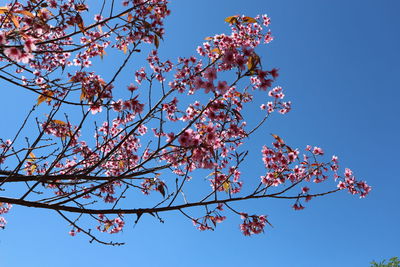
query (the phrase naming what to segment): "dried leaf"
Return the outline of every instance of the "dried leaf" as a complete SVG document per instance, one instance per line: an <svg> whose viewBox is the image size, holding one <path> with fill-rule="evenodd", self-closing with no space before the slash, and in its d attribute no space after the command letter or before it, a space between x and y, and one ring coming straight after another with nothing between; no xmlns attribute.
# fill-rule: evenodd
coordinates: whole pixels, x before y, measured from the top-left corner
<svg viewBox="0 0 400 267"><path fill-rule="evenodd" d="M285 146L289 152L295 152L292 148L287 145L285 145Z"/></svg>
<svg viewBox="0 0 400 267"><path fill-rule="evenodd" d="M47 99L47 96L41 95L39 95L37 101L37 106L38 106Z"/></svg>
<svg viewBox="0 0 400 267"><path fill-rule="evenodd" d="M154 35L154 44L158 50L159 44L159 37L156 35Z"/></svg>
<svg viewBox="0 0 400 267"><path fill-rule="evenodd" d="M221 174L221 172L219 171L214 171L212 172L208 175L205 177L213 176L211 175Z"/></svg>
<svg viewBox="0 0 400 267"><path fill-rule="evenodd" d="M161 184L159 184L157 188L157 189L161 194L164 198L165 196L165 190L163 185Z"/></svg>
<svg viewBox="0 0 400 267"><path fill-rule="evenodd" d="M88 98L86 91L83 87L81 90L80 101L87 100Z"/></svg>
<svg viewBox="0 0 400 267"><path fill-rule="evenodd" d="M151 24L146 21L144 21L142 22L144 27L147 29L151 29L152 28Z"/></svg>
<svg viewBox="0 0 400 267"><path fill-rule="evenodd" d="M128 22L131 22L133 18L133 15L130 13L129 13L127 18Z"/></svg>
<svg viewBox="0 0 400 267"><path fill-rule="evenodd" d="M75 18L76 19L76 23L82 33L85 35L86 31L84 25L82 17L78 14L77 14Z"/></svg>
<svg viewBox="0 0 400 267"><path fill-rule="evenodd" d="M66 125L67 123L63 121L59 120L52 120L53 123L60 125Z"/></svg>
<svg viewBox="0 0 400 267"><path fill-rule="evenodd" d="M279 136L275 134L271 134L276 140L278 143L283 144L284 144L284 143L283 139L279 137Z"/></svg>
<svg viewBox="0 0 400 267"><path fill-rule="evenodd" d="M20 28L20 25L17 18L13 15L11 13L10 18L11 20L15 26L15 27Z"/></svg>
<svg viewBox="0 0 400 267"><path fill-rule="evenodd" d="M36 159L36 157L34 153L32 152L29 153L29 158L27 158L27 161L32 162L34 162Z"/></svg>
<svg viewBox="0 0 400 267"><path fill-rule="evenodd" d="M124 162L121 160L118 162L119 168L123 168L124 166Z"/></svg>
<svg viewBox="0 0 400 267"><path fill-rule="evenodd" d="M211 52L216 53L220 55L221 54L221 50L219 48L215 48L210 51Z"/></svg>
<svg viewBox="0 0 400 267"><path fill-rule="evenodd" d="M32 18L35 17L32 13L26 10L18 10L20 11L15 11L15 13L24 14L22 15L28 16Z"/></svg>
<svg viewBox="0 0 400 267"><path fill-rule="evenodd" d="M254 18L250 17L246 17L248 16L242 18L243 22L248 23L256 23L257 22Z"/></svg>
<svg viewBox="0 0 400 267"><path fill-rule="evenodd" d="M54 95L55 94L51 91L47 90L45 90L42 95L39 95L37 101L37 106L39 106L42 102L46 101L50 101L52 98L50 97Z"/></svg>
<svg viewBox="0 0 400 267"><path fill-rule="evenodd" d="M46 8L42 8L42 9L38 11L38 15L41 17L43 17L43 13L47 13L52 16L54 16L52 12Z"/></svg>
<svg viewBox="0 0 400 267"><path fill-rule="evenodd" d="M88 10L87 6L84 4L79 4L75 5L75 10L79 11L83 11Z"/></svg>
<svg viewBox="0 0 400 267"><path fill-rule="evenodd" d="M32 164L29 168L32 173L34 173L37 168L37 165L36 164ZM28 168L27 169L28 171Z"/></svg>
<svg viewBox="0 0 400 267"><path fill-rule="evenodd" d="M249 57L248 59L247 66L249 71L250 71L254 70L259 63L260 61L260 59L258 55L254 53L254 54Z"/></svg>
<svg viewBox="0 0 400 267"><path fill-rule="evenodd" d="M104 228L107 232L108 230L112 225L111 223L107 223L104 225Z"/></svg>
<svg viewBox="0 0 400 267"><path fill-rule="evenodd" d="M0 7L0 14L5 14L9 13L9 11L8 7Z"/></svg>
<svg viewBox="0 0 400 267"><path fill-rule="evenodd" d="M231 24L235 24L239 21L238 20L237 18L240 16L236 15L234 16L230 16L226 18L225 17L225 22L227 22Z"/></svg>
<svg viewBox="0 0 400 267"><path fill-rule="evenodd" d="M222 185L225 191L228 192L229 192L230 186L230 181L225 181Z"/></svg>

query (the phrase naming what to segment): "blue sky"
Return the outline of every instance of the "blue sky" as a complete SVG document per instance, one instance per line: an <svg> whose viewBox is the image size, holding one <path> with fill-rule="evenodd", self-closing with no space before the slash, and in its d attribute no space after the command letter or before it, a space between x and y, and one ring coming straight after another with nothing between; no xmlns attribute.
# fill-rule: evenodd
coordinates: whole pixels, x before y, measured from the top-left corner
<svg viewBox="0 0 400 267"><path fill-rule="evenodd" d="M190 222L174 211L163 216L165 224L159 223L151 217L145 217L135 228L129 223L122 234L111 237L128 243L121 247L111 247L88 243L85 236L69 237L67 224L53 212L16 207L6 216L9 223L5 231L0 231L0 267L103 266L245 266L304 267L348 267L369 266L369 262L400 255L399 198L400 178L398 173L400 142L399 106L400 36L400 2L396 0L371 1L283 0L204 0L200 1L174 0L170 6L173 14L167 19L165 41L159 46L163 58L193 55L206 36L230 31L223 18L231 15L242 14L253 16L266 13L273 19L270 27L276 40L259 50L264 66L280 68L280 76L277 83L285 89L287 99L293 101L293 110L285 116L276 115L268 122L266 127L251 138L249 144L255 147L246 166L245 179L259 176L262 169L260 150L262 145L271 143L270 132L280 134L291 146L303 148L306 144L322 146L328 155L338 155L342 166L352 168L356 176L368 182L374 189L367 198L361 200L344 192L311 201L303 211L292 211L291 202L271 200L242 202L236 206L246 210L268 215L274 227L266 229L265 234L245 238L239 230L240 219L231 216L213 232L198 232ZM17 88L9 87L2 82L5 99L0 107L1 137L14 130L15 118L21 118L28 108L23 104L34 103L35 96L23 93ZM253 109L259 110L256 102Z"/></svg>

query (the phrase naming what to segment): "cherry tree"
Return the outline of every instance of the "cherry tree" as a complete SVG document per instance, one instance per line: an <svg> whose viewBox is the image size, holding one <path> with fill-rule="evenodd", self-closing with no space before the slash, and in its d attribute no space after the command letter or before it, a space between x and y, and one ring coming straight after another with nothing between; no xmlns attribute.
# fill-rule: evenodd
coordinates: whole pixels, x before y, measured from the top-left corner
<svg viewBox="0 0 400 267"><path fill-rule="evenodd" d="M228 216L237 216L244 235L259 234L270 223L266 215L249 214L235 208L235 203L242 200L275 198L291 200L293 209L300 210L312 199L346 189L352 194L365 197L371 189L365 182L356 180L351 169L340 170L337 156L325 159L323 150L319 147L306 146L305 151L290 147L279 135L271 134L272 145L259 146L260 163L266 170L254 177L241 178L241 166L248 154L245 144L252 134L265 128L264 124L270 116L282 116L291 110L291 102L285 100L283 89L274 85L278 75L278 68L264 69L256 47L272 42L273 38L269 30L270 18L264 14L253 17L237 15L224 19L229 32L208 37L194 52L195 56L181 57L176 60L162 59L157 52L164 35L164 20L170 13L167 0L104 0L92 5L80 0L15 0L0 8L0 77L3 82L31 92L32 107L17 129L14 136L0 138L0 225L3 229L7 223L4 216L15 205L52 210L67 221L70 235L86 234L90 240L105 244L118 245L123 243L103 241L96 231L114 234L123 230L126 223L139 224L141 216L150 215L161 221L163 212L176 211L193 223L200 230L212 230ZM255 111L253 101L256 94L264 94L266 102ZM321 190L318 184L329 180L331 190ZM147 60L138 65L136 59L147 50ZM138 207L131 199L140 195L145 199ZM247 108L258 115L250 117L245 115ZM110 66L106 71L99 65ZM197 181L196 189L190 186ZM200 182L205 187L197 187Z"/></svg>

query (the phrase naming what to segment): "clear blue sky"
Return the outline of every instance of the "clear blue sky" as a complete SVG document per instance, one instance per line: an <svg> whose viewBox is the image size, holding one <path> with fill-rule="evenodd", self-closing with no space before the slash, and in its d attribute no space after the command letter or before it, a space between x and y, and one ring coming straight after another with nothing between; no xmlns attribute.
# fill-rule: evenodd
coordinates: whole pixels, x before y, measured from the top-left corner
<svg viewBox="0 0 400 267"><path fill-rule="evenodd" d="M213 232L199 232L179 214L172 212L163 216L165 223L161 224L149 217L144 218L134 229L130 222L122 233L114 238L128 243L123 247L111 247L88 243L86 236L69 237L67 224L53 212L15 207L6 217L9 223L5 231L0 231L0 267L133 266L234 266L313 267L356 267L369 266L369 262L400 255L400 179L399 174L400 128L399 111L400 87L399 83L400 71L400 0L336 0L246 0L174 0L170 6L172 13L167 20L165 42L160 45L160 51L164 58L191 55L206 36L229 31L223 18L237 14L254 15L267 13L272 19L271 29L275 38L273 42L259 51L267 68L280 67L279 84L285 88L287 98L293 101L293 110L287 116L273 116L266 128L251 139L249 143L257 148L247 166L246 177L259 176L262 169L259 154L261 145L271 143L270 132L277 133L295 147L303 147L308 144L322 146L328 154L338 154L343 167L351 167L357 176L370 184L374 189L366 199L360 200L345 192L314 200L302 211L292 211L290 202L266 200L241 203L242 208L268 215L275 228L266 228L265 234L245 238L238 229L240 220L232 216ZM0 108L1 136L13 130L15 118L23 117L25 103L33 104L35 96L22 94L20 89L10 87L2 82L2 94L6 96Z"/></svg>

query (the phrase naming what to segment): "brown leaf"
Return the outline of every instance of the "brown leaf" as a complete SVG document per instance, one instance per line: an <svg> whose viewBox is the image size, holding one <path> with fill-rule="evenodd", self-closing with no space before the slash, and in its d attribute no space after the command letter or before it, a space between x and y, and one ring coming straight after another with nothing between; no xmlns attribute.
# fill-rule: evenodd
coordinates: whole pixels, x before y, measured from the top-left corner
<svg viewBox="0 0 400 267"><path fill-rule="evenodd" d="M42 93L44 94L39 95L37 101L37 106L39 106L42 102L46 101L50 101L52 98L50 97L54 95L54 93L52 91L46 90Z"/></svg>
<svg viewBox="0 0 400 267"><path fill-rule="evenodd" d="M154 35L154 44L158 50L159 44L159 37L156 35Z"/></svg>
<svg viewBox="0 0 400 267"><path fill-rule="evenodd" d="M249 57L248 59L247 66L249 71L251 71L255 69L259 63L260 61L260 59L258 55L254 53L254 54Z"/></svg>
<svg viewBox="0 0 400 267"><path fill-rule="evenodd" d="M77 14L75 18L77 26L78 26L81 32L85 35L86 31L84 25L82 17L78 14Z"/></svg>
<svg viewBox="0 0 400 267"><path fill-rule="evenodd" d="M243 22L248 23L256 23L257 22L254 18L250 17L246 17L248 16L242 18Z"/></svg>
<svg viewBox="0 0 400 267"><path fill-rule="evenodd" d="M52 120L53 123L60 125L66 125L67 123L63 121L59 120Z"/></svg>
<svg viewBox="0 0 400 267"><path fill-rule="evenodd" d="M87 100L88 98L87 94L86 89L82 87L81 90L80 101Z"/></svg>
<svg viewBox="0 0 400 267"><path fill-rule="evenodd" d="M165 184L161 182L160 182L157 187L157 191L158 191L163 195L161 196L165 197L165 187L164 189Z"/></svg>
<svg viewBox="0 0 400 267"><path fill-rule="evenodd" d="M10 14L9 16L11 20L15 26L16 28L20 28L20 24L19 24L18 20L14 15Z"/></svg>
<svg viewBox="0 0 400 267"><path fill-rule="evenodd" d="M210 51L211 52L216 53L220 55L221 54L221 50L219 48L215 48Z"/></svg>
<svg viewBox="0 0 400 267"><path fill-rule="evenodd" d="M36 159L36 157L34 153L32 152L29 153L29 158L27 158L27 161L32 162L34 162Z"/></svg>
<svg viewBox="0 0 400 267"><path fill-rule="evenodd" d="M290 147L287 145L285 145L285 146L289 152L294 152L294 150Z"/></svg>
<svg viewBox="0 0 400 267"><path fill-rule="evenodd" d="M238 20L237 18L240 16L236 15L234 16L230 16L226 18L225 19L224 21L229 23L231 24L235 24L239 21Z"/></svg>
<svg viewBox="0 0 400 267"><path fill-rule="evenodd" d="M283 144L284 144L284 143L283 139L279 137L279 136L275 134L271 134L276 140L278 143Z"/></svg>
<svg viewBox="0 0 400 267"><path fill-rule="evenodd" d="M79 11L79 12L83 11L88 10L87 6L84 4L78 4L76 5L75 6L75 10Z"/></svg>
<svg viewBox="0 0 400 267"><path fill-rule="evenodd" d="M18 11L15 11L15 13L24 14L22 15L28 16L32 18L35 17L32 13L26 10L22 10Z"/></svg>
<svg viewBox="0 0 400 267"><path fill-rule="evenodd" d="M131 22L133 18L133 15L130 13L129 13L127 18L128 22Z"/></svg>

